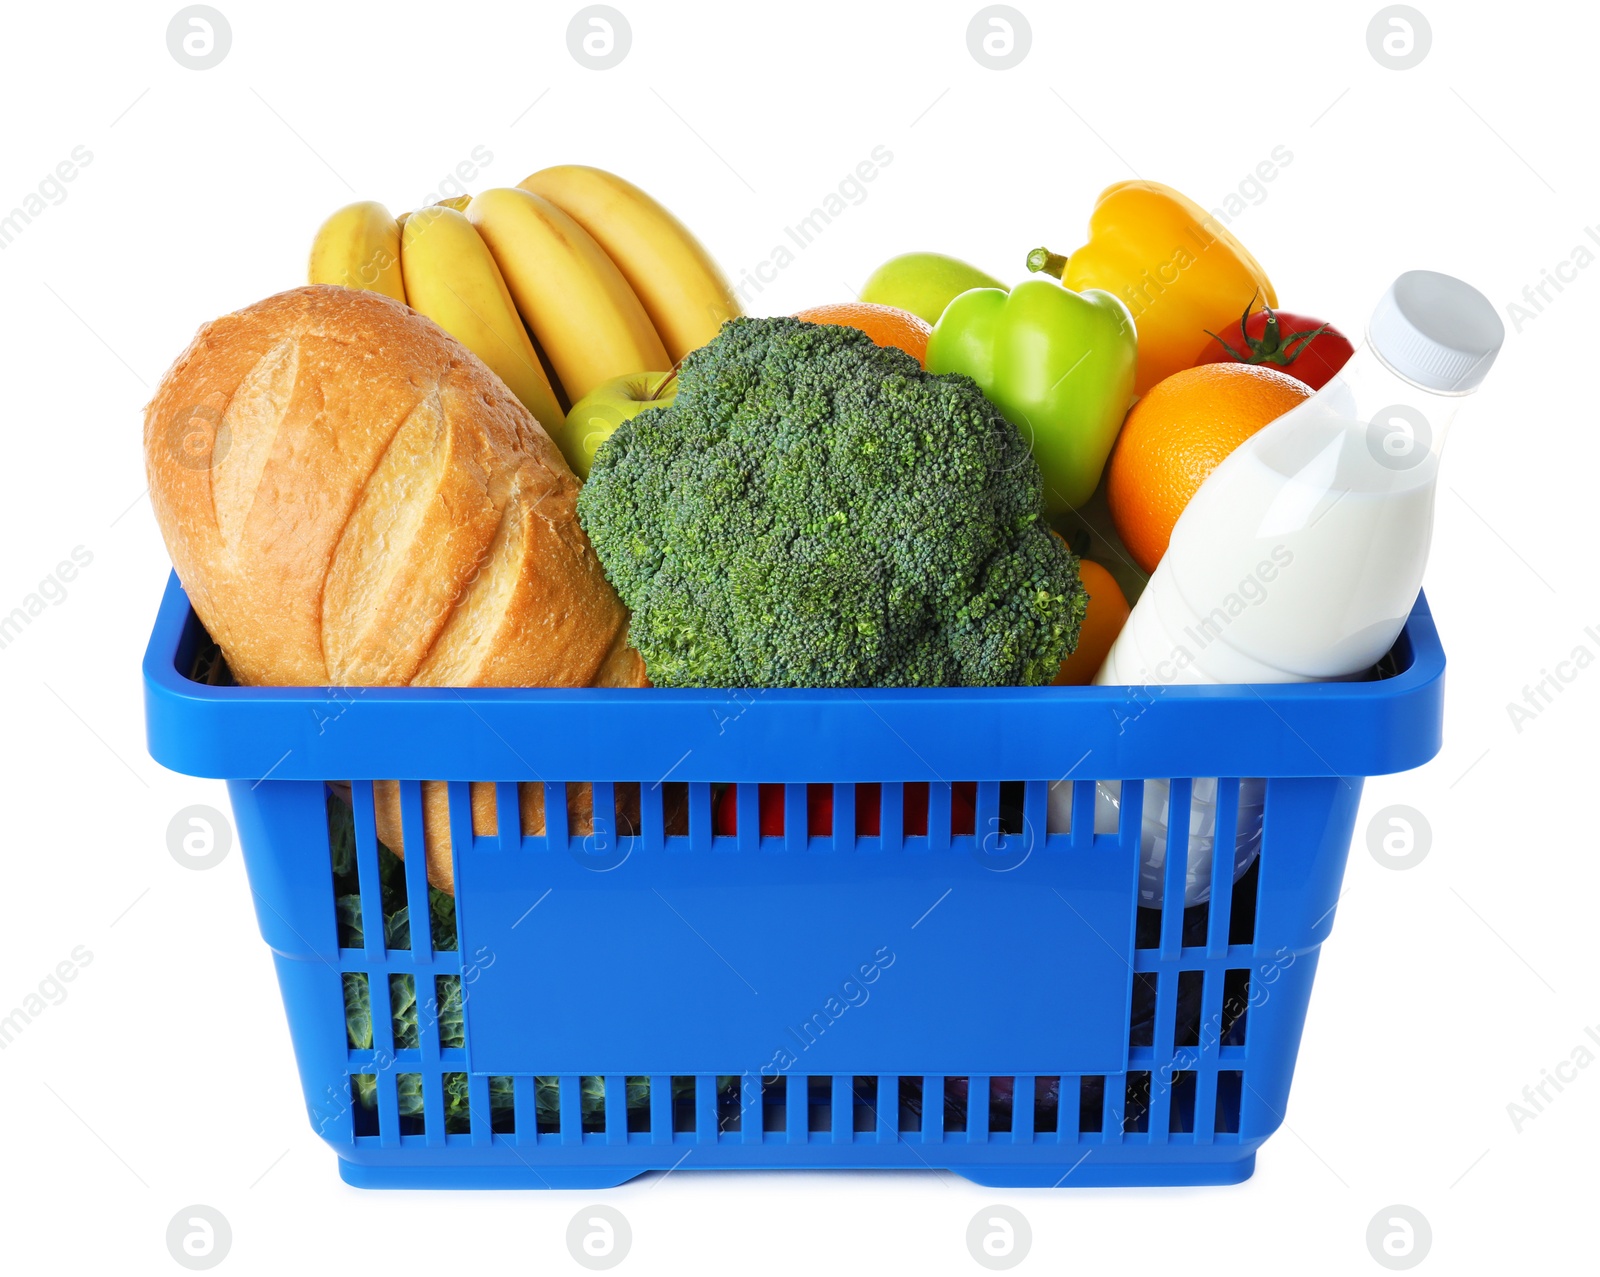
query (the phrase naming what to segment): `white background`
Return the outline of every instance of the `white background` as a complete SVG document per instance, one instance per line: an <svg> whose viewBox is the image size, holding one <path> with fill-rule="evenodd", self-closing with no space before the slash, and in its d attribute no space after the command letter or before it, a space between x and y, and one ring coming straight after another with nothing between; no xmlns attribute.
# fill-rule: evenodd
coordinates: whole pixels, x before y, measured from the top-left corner
<svg viewBox="0 0 1600 1277"><path fill-rule="evenodd" d="M1294 160L1233 226L1271 273L1283 302L1355 330L1390 277L1412 266L1463 274L1504 309L1600 223L1591 86L1600 22L1592 8L1420 3L1434 31L1431 52L1415 70L1385 70L1365 44L1375 5L1019 4L1033 24L1029 57L1004 73L978 66L964 37L977 3L673 6L616 0L632 23L633 50L616 70L588 71L568 55L565 28L577 5L218 3L232 25L232 52L215 70L186 70L166 50L170 3L12 7L0 49L0 213L82 144L93 161L0 255L4 409L0 613L18 604L77 545L94 561L0 657L8 846L0 910L0 1013L21 1002L78 945L93 954L67 992L0 1053L7 1132L0 1164L4 1265L12 1271L177 1272L163 1239L174 1211L196 1201L223 1211L235 1237L222 1272L577 1272L563 1241L570 1216L597 1195L627 1213L635 1243L622 1271L975 1273L964 1230L978 1208L1004 1200L1031 1220L1034 1248L1021 1271L1380 1272L1364 1242L1374 1212L1396 1201L1424 1212L1435 1238L1423 1271L1545 1271L1590 1263L1600 1066L1585 1070L1518 1134L1506 1108L1600 1025L1593 720L1600 670L1592 667L1519 733L1505 707L1600 625L1594 566L1598 269L1588 269L1517 333L1448 444L1428 590L1451 659L1444 751L1424 769L1369 784L1335 929L1325 950L1287 1120L1246 1185L1213 1190L998 1192L936 1174L670 1175L599 1194L380 1194L347 1189L307 1123L268 954L257 935L238 851L209 873L181 868L166 851L167 822L188 803L226 804L222 785L166 773L144 753L139 662L168 564L143 488L139 410L199 322L301 281L311 233L331 208L360 197L411 208L478 145L493 153L478 188L571 160L622 171L680 212L734 275L768 257L784 234L880 143L892 164L751 307L761 314L847 297L880 260L913 248L945 250L1012 278L1033 246L1077 247L1095 193L1134 174L1171 183L1213 208L1281 143ZM1433 827L1432 853L1405 873L1382 868L1364 848L1367 821L1392 802L1417 807Z"/></svg>

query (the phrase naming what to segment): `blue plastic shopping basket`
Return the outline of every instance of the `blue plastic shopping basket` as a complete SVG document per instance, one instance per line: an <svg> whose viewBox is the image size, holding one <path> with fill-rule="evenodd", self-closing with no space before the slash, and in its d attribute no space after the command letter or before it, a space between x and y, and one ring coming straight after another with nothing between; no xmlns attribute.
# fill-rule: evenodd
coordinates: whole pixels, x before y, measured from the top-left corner
<svg viewBox="0 0 1600 1277"><path fill-rule="evenodd" d="M1423 599L1375 679L1351 683L1238 687L802 691L271 689L213 685L190 677L209 641L174 575L161 607L144 665L150 753L169 769L227 780L261 929L273 951L307 1105L349 1183L379 1187L603 1187L666 1168L946 1168L987 1186L1236 1183L1283 1118L1320 946L1330 931L1364 776L1417 767L1440 745L1444 656ZM1235 883L1231 856L1215 856L1209 903L1183 907L1191 778L1217 778L1217 847L1234 844L1241 777L1266 780L1259 856ZM429 893L423 855L397 860L379 842L374 795L397 792L404 849L424 847L427 803L446 794L456 894ZM1137 814L1146 778L1171 780L1164 909L1140 904ZM1123 781L1120 832L1094 833L1095 780ZM1047 785L1072 783L1071 817L1056 827ZM816 786L831 786L831 821L817 815Z"/></svg>

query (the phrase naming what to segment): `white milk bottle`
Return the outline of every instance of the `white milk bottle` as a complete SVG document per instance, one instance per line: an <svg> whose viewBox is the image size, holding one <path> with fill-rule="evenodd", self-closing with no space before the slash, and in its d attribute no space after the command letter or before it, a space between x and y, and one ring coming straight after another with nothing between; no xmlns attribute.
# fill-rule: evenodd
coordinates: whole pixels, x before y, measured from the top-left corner
<svg viewBox="0 0 1600 1277"><path fill-rule="evenodd" d="M1322 389L1247 440L1206 479L1174 526L1170 545L1094 681L1102 685L1295 682L1362 676L1393 646L1418 595L1429 551L1440 452L1456 408L1480 383L1499 351L1505 330L1491 302L1464 282L1436 272L1410 271L1397 278L1372 314L1365 343ZM1165 840L1165 783L1146 785L1145 812L1160 811L1161 821L1144 820L1146 878L1160 870L1152 833ZM1196 840L1191 824L1189 880L1196 904L1209 880L1209 841Z"/></svg>
<svg viewBox="0 0 1600 1277"><path fill-rule="evenodd" d="M1460 399L1476 389L1498 352L1505 330L1491 303L1465 282L1435 272L1411 271L1397 278L1371 317L1367 341L1322 389L1248 439L1209 476L1176 522L1169 547L1095 680L1110 685L1291 682L1354 676L1369 669L1392 647L1418 595L1429 550L1440 450Z"/></svg>

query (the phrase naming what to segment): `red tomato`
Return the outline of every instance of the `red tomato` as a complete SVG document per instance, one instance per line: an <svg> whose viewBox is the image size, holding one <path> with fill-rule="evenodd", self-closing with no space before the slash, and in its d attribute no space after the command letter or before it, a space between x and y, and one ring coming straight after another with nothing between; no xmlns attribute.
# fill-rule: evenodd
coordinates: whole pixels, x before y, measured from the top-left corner
<svg viewBox="0 0 1600 1277"><path fill-rule="evenodd" d="M1314 390L1319 389L1339 371L1354 352L1351 342L1334 326L1318 319L1264 307L1253 312L1254 298L1241 321L1212 336L1213 341L1197 362L1201 364L1229 361L1269 366L1292 376Z"/></svg>
<svg viewBox="0 0 1600 1277"><path fill-rule="evenodd" d="M760 836L780 837L784 832L784 787L780 784L764 784L759 785L758 807ZM737 786L729 785L718 795L713 814L713 834L734 836L737 832ZM828 786L809 786L808 799L808 822L815 828L818 790L826 793ZM831 818L831 798L828 811Z"/></svg>
<svg viewBox="0 0 1600 1277"><path fill-rule="evenodd" d="M927 836L929 789L927 782L907 782L904 787L903 833L907 836ZM782 837L785 829L783 785L760 784L758 802L760 835L764 837ZM881 786L874 782L857 785L856 832L858 836L881 836ZM807 796L808 833L815 836L831 836L833 827L833 804L832 785L810 784ZM955 782L952 787L952 830L955 835L974 834L976 786L974 782ZM713 812L713 831L715 835L736 836L738 819L736 787L731 785L720 792Z"/></svg>
<svg viewBox="0 0 1600 1277"><path fill-rule="evenodd" d="M929 786L927 782L906 782L903 791L903 832L905 836L926 836L928 832ZM857 836L880 836L881 787L874 782L857 786ZM953 834L970 834L974 833L976 787L974 782L954 782L952 786L951 811ZM831 794L829 800L829 826L831 830Z"/></svg>

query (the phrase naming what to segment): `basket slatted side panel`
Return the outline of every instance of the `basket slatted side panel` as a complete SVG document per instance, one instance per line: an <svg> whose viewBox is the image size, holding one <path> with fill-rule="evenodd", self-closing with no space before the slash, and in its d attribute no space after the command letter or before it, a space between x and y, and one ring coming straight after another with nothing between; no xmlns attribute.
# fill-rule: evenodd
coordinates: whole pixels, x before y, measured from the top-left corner
<svg viewBox="0 0 1600 1277"><path fill-rule="evenodd" d="M1256 889L1263 857L1271 854L1262 841L1262 783L1226 778L1214 781L1172 780L1166 788L1169 805L1160 909L1141 908L1135 952L1135 995L1130 1017L1130 1070L1121 1089L1121 1113L1115 1112L1109 1086L1105 1121L1126 1136L1154 1144L1207 1144L1240 1139L1239 1101L1244 1079L1252 971L1258 964L1255 942ZM1209 836L1214 845L1204 903L1184 905L1191 834ZM1236 882L1233 850L1239 845L1263 848Z"/></svg>
<svg viewBox="0 0 1600 1277"><path fill-rule="evenodd" d="M371 781L349 786L361 944L340 949L341 971L364 980L371 1042L348 1050L355 1137L384 1148L773 1144L1060 1145L1068 1161L1097 1145L1237 1142L1254 950L1255 866L1235 883L1231 855L1212 859L1209 903L1183 908L1189 825L1196 781L1170 781L1161 800L1170 804L1161 908L1139 910L1127 1074L985 1076L804 1074L594 1075L470 1075L460 1029L445 1030L442 1015L469 969L458 949L435 947L424 856L385 870ZM1047 781L832 786L829 818L818 823L811 785L737 785L731 801L712 783L503 782L448 785L451 841L493 853L567 850L608 857L668 850L707 851L724 840L742 853L759 854L769 841L787 850L896 851L910 855L976 839L995 854L1012 854L1038 836L1078 849L1095 843L1096 785L1092 780L1071 781L1070 819L1057 827ZM1216 847L1232 848L1241 828L1241 781L1214 780ZM406 846L426 845L423 785L407 780L398 785ZM1122 825L1104 838L1134 838L1149 786L1131 780L1122 785ZM399 1006L406 999L415 1007L414 1037L396 1035ZM390 943L397 906L407 912L398 947Z"/></svg>

